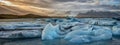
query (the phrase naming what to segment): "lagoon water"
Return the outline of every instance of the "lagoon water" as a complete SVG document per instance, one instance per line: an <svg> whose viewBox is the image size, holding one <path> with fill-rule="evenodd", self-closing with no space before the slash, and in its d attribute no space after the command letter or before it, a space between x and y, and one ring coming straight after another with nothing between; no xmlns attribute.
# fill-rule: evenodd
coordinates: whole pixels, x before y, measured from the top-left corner
<svg viewBox="0 0 120 45"><path fill-rule="evenodd" d="M41 39L39 38L35 38L33 39L17 39L13 40L9 39L0 39L0 45L120 45L120 38L112 38L112 40L102 41L95 42L85 43L79 44L81 43L74 43L68 42L62 39L51 40L47 41L49 40L45 41L41 41Z"/></svg>
<svg viewBox="0 0 120 45"><path fill-rule="evenodd" d="M46 41L42 41L41 38L32 38L32 39L14 39L12 40L12 39L0 39L0 45L120 45L120 37L115 38L113 35L113 38L111 40L106 40L106 41L97 41L97 42L83 43L81 44L81 43L72 43L62 39L46 40ZM58 20L58 19L45 20L46 22L50 22L53 23L53 22L56 22L56 20L58 20L58 22L56 23L61 22L61 20ZM69 21L74 22L74 21L76 22L75 20L77 19L67 19L65 20L67 24ZM110 24L111 25L112 24L113 25L114 23L111 22L111 21L109 21L109 18L108 21L109 23L105 23L105 24L108 24L109 25ZM24 21L23 23L19 23L24 25L24 24L28 24L29 25L30 24L31 25L30 21L29 23L25 23ZM89 22L84 20L80 20L82 22L83 21L83 22ZM37 23L32 23L32 25ZM92 20L93 23L94 23L94 20ZM104 24L104 23L100 23L100 24ZM77 21L79 21L78 18ZM62 20L63 22L64 20ZM74 23L71 23L74 24ZM118 23L119 24L119 22ZM97 24L99 24L97 23ZM88 18L89 19L89 18ZM97 20L97 19L96 19ZM110 19L111 20L111 19ZM91 21L91 20L90 20ZM98 21L99 21L99 20ZM101 21L101 20L100 20ZM114 21L114 20L113 21ZM103 21L102 21L103 22ZM106 22L107 22L107 21ZM38 22L37 22L38 23ZM110 22L111 22L111 23ZM9 24L9 23L8 24ZM91 24L91 23L90 23Z"/></svg>

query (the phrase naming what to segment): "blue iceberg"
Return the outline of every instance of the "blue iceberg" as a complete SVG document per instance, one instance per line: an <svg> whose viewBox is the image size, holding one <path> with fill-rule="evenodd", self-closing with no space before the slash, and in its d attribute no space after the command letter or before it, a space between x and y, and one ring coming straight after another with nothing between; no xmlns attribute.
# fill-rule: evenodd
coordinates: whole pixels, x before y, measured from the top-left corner
<svg viewBox="0 0 120 45"><path fill-rule="evenodd" d="M51 40L59 37L59 34L56 32L59 32L60 28L59 30L59 25L53 26L50 22L49 25L48 23L42 32L42 40Z"/></svg>
<svg viewBox="0 0 120 45"><path fill-rule="evenodd" d="M11 39L22 38L30 38L41 37L41 32L38 30L19 30L17 31L1 31L0 34L0 38L3 38L8 39L6 38L10 39L13 38Z"/></svg>
<svg viewBox="0 0 120 45"><path fill-rule="evenodd" d="M82 36L77 36L71 39L70 42L77 43L82 43L87 42L91 42L91 37L87 35L80 35Z"/></svg>
<svg viewBox="0 0 120 45"><path fill-rule="evenodd" d="M110 26L115 25L116 21L112 19L93 19L91 20L87 23L97 25Z"/></svg>
<svg viewBox="0 0 120 45"><path fill-rule="evenodd" d="M113 35L117 35L116 36L118 35L119 37L120 33L120 25L115 25L117 26L113 26L112 31Z"/></svg>
<svg viewBox="0 0 120 45"><path fill-rule="evenodd" d="M108 28L104 28L100 26L92 26L91 28L83 29L82 28L78 30L74 30L67 34L64 38L66 40L70 41L71 42L80 43L89 42L103 40L107 40L112 38L112 31Z"/></svg>
<svg viewBox="0 0 120 45"><path fill-rule="evenodd" d="M92 32L93 36L92 34L91 37L92 41L96 41L103 40L107 40L112 38L112 31L111 30L101 29L96 29L98 30L93 30Z"/></svg>
<svg viewBox="0 0 120 45"><path fill-rule="evenodd" d="M75 37L85 35L90 35L92 33L88 30L77 30L73 31L67 34L64 38L64 39L69 40L70 40Z"/></svg>

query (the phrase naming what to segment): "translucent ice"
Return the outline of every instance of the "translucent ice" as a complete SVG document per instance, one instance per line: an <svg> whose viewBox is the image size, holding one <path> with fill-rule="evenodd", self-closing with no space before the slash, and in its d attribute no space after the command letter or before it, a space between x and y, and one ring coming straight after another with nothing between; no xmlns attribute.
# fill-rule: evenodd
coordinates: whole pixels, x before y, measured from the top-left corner
<svg viewBox="0 0 120 45"><path fill-rule="evenodd" d="M102 18L98 19L93 19L88 22L89 24L100 25L109 25L107 26L113 25L117 22L116 21L112 19L103 19L105 18L101 19Z"/></svg>
<svg viewBox="0 0 120 45"><path fill-rule="evenodd" d="M70 42L77 43L82 43L87 42L91 42L91 37L87 35L80 35L82 36L77 36L71 39Z"/></svg>
<svg viewBox="0 0 120 45"><path fill-rule="evenodd" d="M0 34L0 38L14 38L12 39L17 38L29 38L40 37L41 36L41 32L38 30L21 30L17 31L1 31Z"/></svg>
<svg viewBox="0 0 120 45"><path fill-rule="evenodd" d="M67 34L64 39L69 40L70 40L75 37L85 35L90 35L92 33L88 30L76 30L74 31L73 31Z"/></svg>
<svg viewBox="0 0 120 45"><path fill-rule="evenodd" d="M49 25L48 23L42 32L42 40L51 40L59 37L59 34L57 33L59 30L59 25L53 26L50 22Z"/></svg>
<svg viewBox="0 0 120 45"><path fill-rule="evenodd" d="M113 38L112 37L112 31L111 30L101 29L95 29L97 30L93 30L92 33L93 35L91 37L92 41L105 40Z"/></svg>
<svg viewBox="0 0 120 45"><path fill-rule="evenodd" d="M65 39L71 42L79 43L88 42L94 41L105 40L113 38L112 37L112 31L110 29L101 27L102 26L92 26L92 27L84 29L81 28L77 30L74 30L67 34L64 39Z"/></svg>
<svg viewBox="0 0 120 45"><path fill-rule="evenodd" d="M112 31L113 35L120 35L120 25L116 25L118 26L113 26L112 30L113 29Z"/></svg>

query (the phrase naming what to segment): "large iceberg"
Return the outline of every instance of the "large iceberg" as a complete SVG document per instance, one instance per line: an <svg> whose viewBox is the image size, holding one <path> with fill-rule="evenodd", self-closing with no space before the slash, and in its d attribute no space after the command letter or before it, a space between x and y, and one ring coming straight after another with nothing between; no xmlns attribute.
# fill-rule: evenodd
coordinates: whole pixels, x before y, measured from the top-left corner
<svg viewBox="0 0 120 45"><path fill-rule="evenodd" d="M92 32L93 36L92 34L91 37L92 41L96 41L103 40L111 39L112 37L112 31L111 30L103 29L96 29L98 30L93 30Z"/></svg>
<svg viewBox="0 0 120 45"><path fill-rule="evenodd" d="M64 39L68 40L72 40L70 39L74 38L78 36L87 35L91 34L90 30L77 30L73 31L67 34Z"/></svg>
<svg viewBox="0 0 120 45"><path fill-rule="evenodd" d="M59 37L60 35L56 32L59 32L60 31L59 26L60 25L53 26L50 22L49 25L48 23L42 32L42 40L51 40Z"/></svg>
<svg viewBox="0 0 120 45"><path fill-rule="evenodd" d="M82 43L87 42L91 42L91 37L87 35L80 35L82 36L77 36L71 39L70 42L77 43Z"/></svg>
<svg viewBox="0 0 120 45"><path fill-rule="evenodd" d="M105 40L113 38L112 37L112 31L110 29L101 27L102 26L91 26L93 27L86 29L84 29L80 28L82 29L72 31L66 35L64 39L65 39L71 42L79 43L88 42L94 41Z"/></svg>

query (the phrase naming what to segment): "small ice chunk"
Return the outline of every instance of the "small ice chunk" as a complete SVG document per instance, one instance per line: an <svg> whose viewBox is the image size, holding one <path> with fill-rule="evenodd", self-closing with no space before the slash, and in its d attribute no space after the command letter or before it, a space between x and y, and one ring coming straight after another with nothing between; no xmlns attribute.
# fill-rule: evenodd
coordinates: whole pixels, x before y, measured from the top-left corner
<svg viewBox="0 0 120 45"><path fill-rule="evenodd" d="M120 25L115 25L117 26L113 26L112 30L113 29L112 31L113 35L120 35Z"/></svg>

